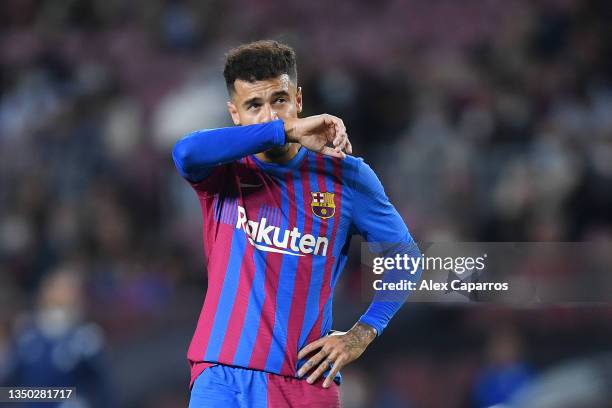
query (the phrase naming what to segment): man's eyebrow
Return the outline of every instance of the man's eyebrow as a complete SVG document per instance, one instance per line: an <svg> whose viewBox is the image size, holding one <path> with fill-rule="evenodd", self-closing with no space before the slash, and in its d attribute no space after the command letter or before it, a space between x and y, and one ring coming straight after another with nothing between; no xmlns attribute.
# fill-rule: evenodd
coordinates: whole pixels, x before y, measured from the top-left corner
<svg viewBox="0 0 612 408"><path fill-rule="evenodd" d="M285 90L279 90L272 93L271 98L273 99L277 97L282 96L289 98L289 93ZM253 97L243 102L243 106L247 107L256 102L261 102L262 98L260 97Z"/></svg>
<svg viewBox="0 0 612 408"><path fill-rule="evenodd" d="M281 96L284 96L289 97L289 93L285 90L278 90L280 91L275 91L272 95L273 99L275 97Z"/></svg>
<svg viewBox="0 0 612 408"><path fill-rule="evenodd" d="M252 103L256 102L260 102L261 100L261 98L259 97L253 97L243 102L243 106L249 107Z"/></svg>

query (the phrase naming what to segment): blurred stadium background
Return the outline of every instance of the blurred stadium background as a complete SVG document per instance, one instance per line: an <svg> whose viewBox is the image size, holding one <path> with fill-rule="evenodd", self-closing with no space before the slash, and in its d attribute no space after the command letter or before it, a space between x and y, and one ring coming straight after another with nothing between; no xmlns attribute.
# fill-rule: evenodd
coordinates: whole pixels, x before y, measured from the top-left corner
<svg viewBox="0 0 612 408"><path fill-rule="evenodd" d="M240 42L270 37L293 44L298 54L299 81L304 91L305 115L329 112L345 119L356 153L371 163L417 239L425 241L612 241L612 5L607 0L473 0L297 1L287 2L231 0L227 1L5 0L0 7L0 383L4 385L77 385L81 407L182 407L188 399L188 368L185 355L205 293L200 214L196 196L173 168L170 147L183 133L198 128L230 125L222 72L223 52ZM384 336L373 344L364 357L344 370L344 407L485 407L499 402L521 388L526 396L520 407L610 407L612 368L610 356L612 308L608 305L562 305L521 309L496 306L410 304L401 311ZM364 309L359 290L359 249L358 245L335 295L335 328L347 330Z"/></svg>

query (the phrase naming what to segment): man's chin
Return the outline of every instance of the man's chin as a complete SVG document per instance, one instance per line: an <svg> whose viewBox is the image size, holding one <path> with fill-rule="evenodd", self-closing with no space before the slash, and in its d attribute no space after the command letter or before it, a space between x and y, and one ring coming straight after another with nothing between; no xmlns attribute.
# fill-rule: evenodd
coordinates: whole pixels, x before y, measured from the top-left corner
<svg viewBox="0 0 612 408"><path fill-rule="evenodd" d="M272 160L281 158L285 156L289 150L289 145L288 143L284 144L284 145L271 148L265 151L264 152L264 153L268 158Z"/></svg>

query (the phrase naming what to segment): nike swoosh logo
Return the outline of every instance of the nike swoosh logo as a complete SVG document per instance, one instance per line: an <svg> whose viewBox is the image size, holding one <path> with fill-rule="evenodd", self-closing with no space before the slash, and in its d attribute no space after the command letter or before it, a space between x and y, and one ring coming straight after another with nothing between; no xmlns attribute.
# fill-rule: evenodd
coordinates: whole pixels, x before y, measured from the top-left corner
<svg viewBox="0 0 612 408"><path fill-rule="evenodd" d="M263 184L251 184L239 182L239 187L244 188L258 188L263 186Z"/></svg>

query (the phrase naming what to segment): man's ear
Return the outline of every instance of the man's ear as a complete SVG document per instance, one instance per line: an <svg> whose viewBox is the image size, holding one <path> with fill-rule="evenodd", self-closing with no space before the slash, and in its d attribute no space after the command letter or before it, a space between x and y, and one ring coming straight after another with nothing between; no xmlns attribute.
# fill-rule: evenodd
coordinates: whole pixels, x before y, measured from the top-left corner
<svg viewBox="0 0 612 408"><path fill-rule="evenodd" d="M301 113L303 104L302 101L302 88L300 87L297 88L296 97L296 101L297 113Z"/></svg>
<svg viewBox="0 0 612 408"><path fill-rule="evenodd" d="M232 118L233 123L236 125L240 125L240 120L237 108L235 106L231 101L227 101L227 107L230 114Z"/></svg>

